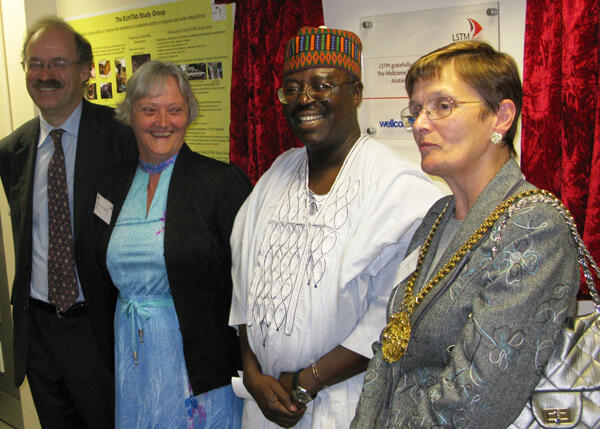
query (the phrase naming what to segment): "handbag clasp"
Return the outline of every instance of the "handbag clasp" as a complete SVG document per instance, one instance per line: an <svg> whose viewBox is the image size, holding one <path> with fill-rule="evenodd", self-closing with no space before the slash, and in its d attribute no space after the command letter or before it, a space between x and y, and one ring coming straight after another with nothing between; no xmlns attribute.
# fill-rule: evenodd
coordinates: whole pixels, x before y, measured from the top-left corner
<svg viewBox="0 0 600 429"><path fill-rule="evenodd" d="M571 416L570 409L546 408L542 409L543 417L545 423L553 423L557 424L564 423L571 423Z"/></svg>

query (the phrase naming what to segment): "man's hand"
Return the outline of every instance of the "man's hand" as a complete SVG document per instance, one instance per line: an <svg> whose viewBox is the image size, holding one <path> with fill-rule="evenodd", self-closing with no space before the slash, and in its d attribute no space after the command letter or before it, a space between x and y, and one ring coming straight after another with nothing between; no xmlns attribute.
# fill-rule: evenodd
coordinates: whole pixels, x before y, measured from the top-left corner
<svg viewBox="0 0 600 429"><path fill-rule="evenodd" d="M302 417L306 409L305 405L295 402L290 394L291 388L291 375L288 382L290 386L285 386L273 377L262 374L250 374L244 371L244 384L255 400L266 418L283 427L293 427Z"/></svg>
<svg viewBox="0 0 600 429"><path fill-rule="evenodd" d="M283 427L292 427L301 419L306 409L305 406L294 401L291 395L291 375L288 381L283 384L271 376L263 374L261 368L255 355L252 351L249 345L245 325L240 325L239 330L242 360L244 369L243 374L243 382L246 388L257 403L265 417L269 420Z"/></svg>

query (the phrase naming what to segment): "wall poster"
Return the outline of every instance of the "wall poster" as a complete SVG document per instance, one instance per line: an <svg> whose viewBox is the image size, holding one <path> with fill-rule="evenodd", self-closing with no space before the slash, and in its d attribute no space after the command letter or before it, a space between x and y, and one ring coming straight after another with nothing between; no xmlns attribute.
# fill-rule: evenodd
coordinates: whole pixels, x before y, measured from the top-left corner
<svg viewBox="0 0 600 429"><path fill-rule="evenodd" d="M134 9L109 13L90 17L68 19L69 23L89 40L93 47L94 61L86 97L91 101L114 107L124 99L128 79L143 62L155 59L174 63L186 73L199 104L199 115L188 129L185 141L194 151L229 163L230 86L231 82L233 26L233 5L212 5L210 0L180 0Z"/></svg>
<svg viewBox="0 0 600 429"><path fill-rule="evenodd" d="M397 139L414 146L411 132L407 132L406 125L400 115L402 109L408 105L408 99L404 85L404 79L411 64L421 56L433 50L458 40L481 39L486 40L495 48L499 49L499 2L481 4L366 17L360 18L360 29L359 36L363 44L363 103L359 113L359 119L364 132L368 132L379 139Z"/></svg>

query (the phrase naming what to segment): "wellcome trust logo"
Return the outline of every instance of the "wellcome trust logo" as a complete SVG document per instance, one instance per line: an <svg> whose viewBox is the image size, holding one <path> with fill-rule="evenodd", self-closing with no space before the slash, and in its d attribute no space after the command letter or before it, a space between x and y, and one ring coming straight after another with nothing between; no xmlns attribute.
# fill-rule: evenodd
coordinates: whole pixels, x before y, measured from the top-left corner
<svg viewBox="0 0 600 429"><path fill-rule="evenodd" d="M471 18L466 19L469 25L469 31L463 32L452 33L452 41L459 41L472 39L476 37L484 28L475 20Z"/></svg>
<svg viewBox="0 0 600 429"><path fill-rule="evenodd" d="M405 128L406 126L410 126L410 124L405 125L403 121L401 120L396 120L392 118L388 120L379 121L379 126L382 128Z"/></svg>

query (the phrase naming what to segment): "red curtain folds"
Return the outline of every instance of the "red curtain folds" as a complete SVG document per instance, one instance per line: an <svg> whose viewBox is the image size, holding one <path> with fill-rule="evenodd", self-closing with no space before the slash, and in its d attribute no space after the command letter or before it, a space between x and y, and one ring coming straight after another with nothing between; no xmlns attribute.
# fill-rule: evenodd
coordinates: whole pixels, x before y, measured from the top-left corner
<svg viewBox="0 0 600 429"><path fill-rule="evenodd" d="M231 96L230 149L230 160L245 171L254 184L269 167L275 158L284 151L300 144L287 125L275 92L281 85L284 45L303 25L314 26L324 25L322 0L237 0L236 5L233 50L233 64Z"/></svg>
<svg viewBox="0 0 600 429"><path fill-rule="evenodd" d="M524 100L522 130L522 169L528 180L537 186L555 193L569 209L575 218L580 233L596 261L600 261L600 98L599 63L600 25L598 0L537 0L527 2L524 66ZM580 297L587 295L587 289L582 285Z"/></svg>

